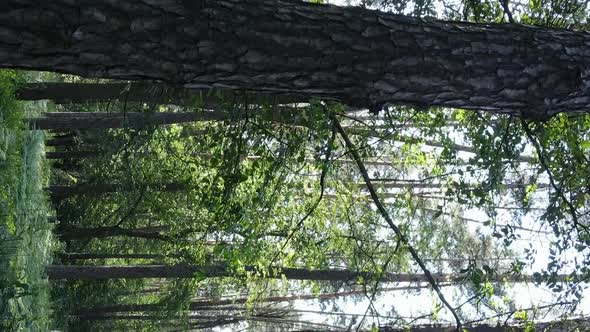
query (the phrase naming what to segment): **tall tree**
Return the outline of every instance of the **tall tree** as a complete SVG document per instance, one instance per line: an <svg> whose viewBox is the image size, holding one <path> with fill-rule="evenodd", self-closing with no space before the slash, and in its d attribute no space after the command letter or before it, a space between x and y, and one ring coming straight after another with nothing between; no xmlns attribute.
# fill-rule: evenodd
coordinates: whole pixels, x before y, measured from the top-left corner
<svg viewBox="0 0 590 332"><path fill-rule="evenodd" d="M350 105L379 110L386 102L522 113L530 117L541 118L563 111L586 111L589 105L590 37L586 33L515 25L482 25L411 18L358 8L346 8L287 0L277 2L260 0L131 2L115 4L106 0L53 1L40 3L33 0L10 0L0 3L0 67L43 69L87 76L138 80L153 79L188 87L220 87L282 93L296 93L340 100Z"/></svg>
<svg viewBox="0 0 590 332"><path fill-rule="evenodd" d="M91 227L83 227L61 226L56 229L56 232L62 240L66 241L75 240L85 240L123 236L132 238L136 238L156 240L167 240L169 237L162 233L169 227L162 227L158 226L154 227L145 227L128 229L117 226Z"/></svg>
<svg viewBox="0 0 590 332"><path fill-rule="evenodd" d="M114 100L119 100L123 102L136 102L162 104L171 104L189 106L197 106L208 109L220 109L224 103L239 102L246 102L254 104L284 104L299 103L309 101L304 97L288 95L243 94L233 92L229 90L197 89L187 89L156 83L58 83L48 82L46 83L29 83L20 85L15 93L17 98L24 100L37 100L48 99L59 104L95 102L108 102Z"/></svg>
<svg viewBox="0 0 590 332"><path fill-rule="evenodd" d="M129 279L146 278L183 278L204 277L209 278L238 276L224 265L147 265L125 266L88 266L66 265L50 265L46 268L49 279L74 279L97 280L125 278ZM387 282L427 282L428 278L424 274L402 273L382 273L378 275L372 272L361 272L344 269L328 269L318 270L302 268L278 267L273 267L261 270L260 268L252 266L245 266L243 271L261 273L268 278L280 278L284 275L287 279L298 280L337 281L356 281L360 278L367 279L378 277ZM433 279L438 282L461 281L465 276L455 274L432 274ZM492 280L500 281L509 280L516 281L520 280L531 281L536 277L528 276L516 276L495 276ZM562 281L567 279L567 275L557 275L555 281Z"/></svg>

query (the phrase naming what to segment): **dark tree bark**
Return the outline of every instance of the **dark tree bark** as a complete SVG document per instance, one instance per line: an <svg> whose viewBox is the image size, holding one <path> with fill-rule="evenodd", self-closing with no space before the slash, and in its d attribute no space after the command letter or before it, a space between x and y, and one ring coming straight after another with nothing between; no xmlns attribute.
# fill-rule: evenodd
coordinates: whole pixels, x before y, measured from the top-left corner
<svg viewBox="0 0 590 332"><path fill-rule="evenodd" d="M98 196L109 193L128 191L134 189L117 184L78 184L73 186L56 185L52 185L46 188L53 201L62 200L70 197L82 195L89 196ZM156 184L149 186L156 190L171 192L179 192L187 189L187 185L183 183L170 183L161 185Z"/></svg>
<svg viewBox="0 0 590 332"><path fill-rule="evenodd" d="M80 260L103 259L163 259L167 257L167 256L159 254L126 254L104 253L66 253L58 255L61 260Z"/></svg>
<svg viewBox="0 0 590 332"><path fill-rule="evenodd" d="M138 129L150 126L155 126L187 123L201 121L219 121L236 119L243 115L237 111L234 113L230 111L225 111L221 108L214 110L203 110L192 112L126 112L122 113L108 112L57 112L43 113L41 117L28 119L27 120L31 129L43 129L56 130L79 129L130 128L134 128ZM298 125L305 122L301 115L301 111L296 108L288 107L280 107L276 106L269 115L271 121L293 125Z"/></svg>
<svg viewBox="0 0 590 332"><path fill-rule="evenodd" d="M230 118L230 114L225 112L213 111L204 111L200 112L127 112L123 113L105 112L56 112L44 113L41 117L37 118L28 119L30 128L35 129L53 129L57 130L74 129L124 128L142 128L150 126L177 124L200 121L222 120Z"/></svg>
<svg viewBox="0 0 590 332"><path fill-rule="evenodd" d="M99 157L102 153L99 151L49 151L45 153L46 159L77 159L86 158Z"/></svg>
<svg viewBox="0 0 590 332"><path fill-rule="evenodd" d="M344 8L292 0L144 1L75 0L69 1L5 0L0 3L0 67L49 70L91 77L138 80L155 80L190 88L215 87L281 93L296 93L340 100L350 105L378 109L385 103L396 103L524 113L528 116L540 118L563 111L587 111L590 104L590 37L587 33L508 24L472 24L411 18L358 8Z"/></svg>
<svg viewBox="0 0 590 332"><path fill-rule="evenodd" d="M230 277L235 274L224 266L172 265L150 265L128 266L87 266L65 265L51 265L46 268L49 279L82 279L93 280L127 278L131 279L144 278L191 278L196 276L209 277ZM280 278L283 273L288 279L299 280L349 281L354 281L361 277L367 279L375 276L371 272L357 272L349 270L315 270L299 268L274 268L264 272L271 278ZM412 282L425 280L424 275L397 273L384 274L382 280L396 282ZM459 276L441 274L436 276L441 283ZM255 267L247 266L245 271L256 271Z"/></svg>
<svg viewBox="0 0 590 332"><path fill-rule="evenodd" d="M45 145L48 146L73 146L79 143L79 139L72 135L67 135L69 136L59 136L53 137L47 140L46 139Z"/></svg>
<svg viewBox="0 0 590 332"><path fill-rule="evenodd" d="M154 240L166 240L167 238L164 234L160 233L166 228L160 227L148 227L131 229L123 228L117 226L97 227L91 227L83 228L85 227L62 226L56 228L55 232L63 241L100 239L112 237L123 236L133 238L138 238Z"/></svg>
<svg viewBox="0 0 590 332"><path fill-rule="evenodd" d="M271 105L301 103L308 102L308 98L294 95L261 94L243 93L237 93L230 90L208 89L190 89L153 82L154 83L29 83L20 85L16 91L16 97L22 100L36 100L49 99L58 104L74 103L105 102L116 100L131 102L139 102L151 104L171 104L208 109L222 109L224 104L241 104L246 103L260 105Z"/></svg>

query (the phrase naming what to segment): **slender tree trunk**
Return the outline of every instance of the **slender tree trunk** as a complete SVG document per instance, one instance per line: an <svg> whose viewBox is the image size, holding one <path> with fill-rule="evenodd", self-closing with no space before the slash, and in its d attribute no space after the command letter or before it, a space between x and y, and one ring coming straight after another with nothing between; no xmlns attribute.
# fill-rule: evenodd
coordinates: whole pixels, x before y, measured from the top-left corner
<svg viewBox="0 0 590 332"><path fill-rule="evenodd" d="M79 143L79 141L76 137L72 135L68 135L68 136L57 137L53 137L47 140L46 139L45 145L48 146L73 146Z"/></svg>
<svg viewBox="0 0 590 332"><path fill-rule="evenodd" d="M229 113L214 111L202 111L198 112L157 112L153 113L145 112L127 112L123 113L105 112L57 112L45 113L39 118L28 119L30 128L35 129L51 129L55 130L76 129L122 128L142 128L150 126L164 125L185 123L199 121L221 120L229 118Z"/></svg>
<svg viewBox="0 0 590 332"><path fill-rule="evenodd" d="M409 136L403 136L399 137L406 142L421 143L428 146L434 147L443 148L448 146L439 141L431 140L426 139L426 140ZM449 146L454 150L460 152L464 152L476 154L479 152L474 148L469 146L454 143ZM536 158L531 156L521 155L516 159L520 162L527 163L531 163L536 162Z"/></svg>
<svg viewBox="0 0 590 332"><path fill-rule="evenodd" d="M167 256L159 254L126 254L104 253L66 253L58 255L61 260L81 260L104 259L163 259L167 257Z"/></svg>
<svg viewBox="0 0 590 332"><path fill-rule="evenodd" d="M377 179L378 180L372 180L376 182L375 185L376 188L391 189L439 189L441 190L447 187L447 185L442 183L409 182L399 181L385 181ZM521 189L531 184L513 183L506 183L501 186L506 189ZM363 183L347 183L346 185L350 187L356 187L362 189L366 188L366 185ZM545 183L540 183L535 185L539 189L550 188L550 185ZM477 184L472 184L469 188L475 188Z"/></svg>
<svg viewBox="0 0 590 332"><path fill-rule="evenodd" d="M464 326L468 331L479 332L515 332L538 331L567 332L574 331L586 331L590 330L590 321L586 319L574 319L568 320L538 323L534 324L534 327L529 327L525 324L519 325L510 325L510 324L502 326L498 325L482 325ZM404 327L399 327L381 326L378 331L385 332L456 332L456 326L432 325L416 325L418 326Z"/></svg>
<svg viewBox="0 0 590 332"><path fill-rule="evenodd" d="M105 184L78 184L73 186L57 185L51 185L46 189L49 193L53 201L57 201L65 199L70 197L83 195L86 196L98 196L109 193L129 191L133 189L119 184ZM161 185L155 184L149 186L155 190L170 192L179 192L187 189L187 185L179 182L177 183L170 183Z"/></svg>
<svg viewBox="0 0 590 332"><path fill-rule="evenodd" d="M210 89L188 89L177 86L172 86L154 82L135 82L133 83L29 83L20 85L16 92L16 98L23 100L36 100L49 99L58 104L74 103L105 102L116 100L131 102L139 102L151 104L171 104L208 109L223 109L225 104L246 103L260 105L276 105L281 104L304 103L308 102L308 98L296 95L258 94L235 92L230 90Z"/></svg>
<svg viewBox="0 0 590 332"><path fill-rule="evenodd" d="M92 314L99 315L110 314L120 312L136 312L157 311L162 309L161 304L121 304L108 306L88 308L79 310L75 315L87 315ZM333 299L353 295L361 295L366 293L366 290L359 290L331 293L276 296L264 298L257 301L261 303L278 302L287 302L299 300L320 300ZM240 298L226 299L212 299L192 301L189 305L188 310L195 311L208 307L216 307L228 305L234 305L245 304L252 299L245 297ZM384 292L425 289L429 287L428 285L420 285L418 286L406 286L382 288L377 291Z"/></svg>
<svg viewBox="0 0 590 332"><path fill-rule="evenodd" d="M107 227L94 227L86 228L69 226L65 227L62 226L57 228L55 232L63 241L98 239L121 236L133 238L137 238L159 240L164 240L168 238L160 232L164 231L168 227L149 227L130 229L123 228L115 226Z"/></svg>
<svg viewBox="0 0 590 332"><path fill-rule="evenodd" d="M125 278L129 279L148 278L192 278L196 276L209 278L220 277L231 277L236 274L221 265L202 266L198 265L149 265L127 266L87 266L65 265L48 265L47 274L50 279L74 279L97 280ZM298 268L274 267L268 270L263 271L268 278L280 278L284 275L287 279L296 280L339 281L354 281L360 278L369 279L374 278L376 274L369 272L359 272L343 269L334 269L318 270ZM426 278L423 274L401 273L384 273L380 280L386 282L426 282ZM438 282L450 282L463 280L463 276L452 274L433 274L434 279ZM516 279L510 276L498 276L494 281L503 281L507 280L518 281L531 281L534 277L526 276ZM256 267L246 266L245 271L254 272L259 271ZM564 281L568 276L557 276L558 281Z"/></svg>
<svg viewBox="0 0 590 332"><path fill-rule="evenodd" d="M98 157L102 155L101 151L91 151L84 150L80 151L49 151L45 153L46 159L54 160L57 159L76 159L87 158Z"/></svg>
<svg viewBox="0 0 590 332"><path fill-rule="evenodd" d="M542 234L553 234L553 232L532 229L516 225L500 224L496 224L497 227L506 227L508 226L514 230L518 230ZM444 215L449 216L453 218L458 218L461 220L468 222L477 223L485 225L489 225L489 222L482 221L464 217L456 215L449 213L441 213ZM437 214L441 212L435 209L423 208L418 208L430 214Z"/></svg>
<svg viewBox="0 0 590 332"><path fill-rule="evenodd" d="M83 76L137 80L156 80L190 88L212 87L303 94L340 100L352 106L369 107L377 111L385 102L508 112L522 112L531 117L542 118L557 112L588 111L590 103L590 37L587 33L508 24L474 24L412 18L359 8L344 8L292 0L272 1L247 0L205 1L147 1L116 2L101 0L54 1L21 0L4 0L0 4L0 67L47 70L76 74Z"/></svg>
<svg viewBox="0 0 590 332"><path fill-rule="evenodd" d="M144 278L191 278L197 275L205 277L230 277L235 274L222 265L214 266L182 265L152 265L130 266L86 266L64 265L51 265L46 268L49 279L82 279L93 280L127 278L131 279ZM315 270L299 268L274 268L264 272L271 278L280 278L283 273L288 279L299 280L354 281L361 277L367 279L375 276L371 272L357 272L349 270ZM394 282L410 282L427 280L422 275L414 274L392 274L385 274L382 280ZM443 282L459 277L451 275L438 275L439 281ZM245 271L255 271L256 267L246 266Z"/></svg>
<svg viewBox="0 0 590 332"><path fill-rule="evenodd" d="M27 119L30 129L64 130L73 129L93 129L116 128L144 128L150 126L155 126L187 123L201 121L220 121L229 120L235 118L239 113L233 113L220 108L212 110L202 110L190 112L126 112L122 113L118 112L57 112L43 113L42 117ZM290 125L296 125L305 124L305 119L301 117L301 111L297 108L285 106L275 106L268 115L268 120L279 123L284 123Z"/></svg>

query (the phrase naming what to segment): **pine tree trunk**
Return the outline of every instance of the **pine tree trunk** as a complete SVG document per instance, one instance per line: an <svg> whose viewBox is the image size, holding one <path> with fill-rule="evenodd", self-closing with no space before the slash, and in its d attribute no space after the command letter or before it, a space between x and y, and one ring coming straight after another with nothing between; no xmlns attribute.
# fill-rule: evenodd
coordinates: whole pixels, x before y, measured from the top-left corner
<svg viewBox="0 0 590 332"><path fill-rule="evenodd" d="M89 196L98 196L109 193L128 191L132 190L134 188L125 187L124 185L114 184L78 184L73 186L57 185L51 185L46 188L53 201L59 201L70 197L82 195ZM170 192L178 192L188 189L185 183L169 183L161 185L156 184L150 185L151 189Z"/></svg>
<svg viewBox="0 0 590 332"><path fill-rule="evenodd" d="M220 277L230 277L236 274L221 265L202 266L198 265L148 265L126 266L88 266L66 265L48 265L47 274L50 279L74 279L97 280L126 278L130 279L147 278L192 278L196 276L209 278ZM284 275L287 279L296 280L337 281L354 281L360 278L370 279L376 276L371 272L360 272L344 269L331 269L319 270L299 268L274 267L263 271L268 278L280 278ZM401 273L383 273L380 281L389 282L427 282L426 276L422 274ZM433 274L434 279L438 282L450 282L463 280L463 276L452 274ZM529 276L523 276L518 279L508 276L497 276L495 281L530 281L535 278ZM246 266L244 271L253 272L259 271L255 266ZM568 276L562 275L556 277L557 282L565 280Z"/></svg>
<svg viewBox="0 0 590 332"><path fill-rule="evenodd" d="M69 136L58 136L50 138L51 139L46 140L45 145L48 146L73 146L79 143L75 136L71 135L67 135Z"/></svg>
<svg viewBox="0 0 590 332"><path fill-rule="evenodd" d="M106 227L89 227L87 228L81 227L64 226L56 228L55 232L63 241L82 240L101 239L105 238L121 236L154 240L165 240L166 236L161 233L163 227L148 227L131 229L121 228L116 226Z"/></svg>
<svg viewBox="0 0 590 332"><path fill-rule="evenodd" d="M476 24L430 20L400 16L355 7L345 8L293 0L272 1L250 0L201 1L135 1L79 0L69 1L5 0L0 3L0 67L58 71L86 76L131 80L155 80L187 88L217 87L280 93L295 93L340 100L352 106L380 109L384 103L395 103L507 112L521 112L530 117L541 118L560 112L588 111L590 104L590 34L581 32L508 24Z"/></svg>
<svg viewBox="0 0 590 332"><path fill-rule="evenodd" d="M131 279L144 278L191 278L197 276L212 278L217 277L229 277L234 274L223 266L174 265L150 265L128 266L87 266L65 265L51 265L46 268L49 279L81 279L94 280L127 278ZM270 278L280 278L283 273L287 279L300 280L350 281L354 281L361 277L366 279L375 276L369 272L357 272L349 270L315 270L299 268L274 268L266 272ZM384 274L383 281L402 282L427 281L423 275L414 274ZM452 275L435 275L438 281L444 282L457 277ZM245 271L255 271L256 267L246 266Z"/></svg>
<svg viewBox="0 0 590 332"><path fill-rule="evenodd" d="M16 91L16 98L23 100L39 100L48 99L58 104L74 103L107 102L113 100L119 100L123 102L139 102L151 104L171 104L208 109L223 109L224 104L236 103L241 104L246 103L260 105L271 105L301 103L308 102L308 98L299 96L243 93L237 93L230 90L208 89L187 89L153 82L154 83L28 83L20 85Z"/></svg>
<svg viewBox="0 0 590 332"><path fill-rule="evenodd" d="M167 257L165 255L155 254L126 254L104 253L66 253L58 255L61 260L81 260L104 259L162 259Z"/></svg>
<svg viewBox="0 0 590 332"><path fill-rule="evenodd" d="M31 129L59 130L78 129L132 128L140 129L150 126L155 126L187 123L201 121L217 121L232 120L241 114L237 112L232 114L230 111L224 111L222 108L213 110L202 110L190 112L127 112L123 113L107 112L57 112L43 113L41 117L28 119L27 120ZM270 121L292 125L298 125L305 124L305 118L301 117L301 111L296 108L287 106L283 107L276 106L267 114Z"/></svg>
<svg viewBox="0 0 590 332"><path fill-rule="evenodd" d="M229 114L222 112L200 111L202 112L157 112L153 113L143 112L127 112L123 113L101 112L58 112L44 113L41 117L37 118L28 119L30 128L35 129L50 129L55 130L78 129L121 128L142 128L150 126L177 124L200 121L223 120L229 118Z"/></svg>
<svg viewBox="0 0 590 332"><path fill-rule="evenodd" d="M57 159L71 159L92 158L96 158L101 156L101 151L87 151L85 150L81 151L72 150L68 151L49 151L45 153L46 159L54 160Z"/></svg>
<svg viewBox="0 0 590 332"><path fill-rule="evenodd" d="M162 309L162 305L151 303L149 304L120 304L107 306L88 308L82 308L75 313L80 316L93 314L98 315L103 315L121 312L136 312L157 311ZM366 293L366 290L356 290L331 293L275 296L264 298L257 300L258 303L279 302L284 302L302 300L320 300L333 299L353 295L361 295ZM241 298L221 299L192 300L187 308L193 311L202 310L202 308L244 304L252 300L246 297ZM402 291L417 290L431 287L427 285L419 285L417 286L404 286L384 288L377 290L381 292Z"/></svg>

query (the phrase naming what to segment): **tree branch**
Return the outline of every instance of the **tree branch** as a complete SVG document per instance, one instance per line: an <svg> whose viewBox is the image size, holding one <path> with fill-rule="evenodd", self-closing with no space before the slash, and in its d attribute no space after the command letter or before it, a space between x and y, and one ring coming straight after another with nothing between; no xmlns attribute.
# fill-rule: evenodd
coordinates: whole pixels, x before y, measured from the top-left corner
<svg viewBox="0 0 590 332"><path fill-rule="evenodd" d="M346 148L350 151L353 158L357 164L367 187L374 202L383 218L384 218L389 226L395 233L398 238L407 248L415 262L416 262L424 273L429 283L437 294L442 303L447 307L454 317L456 322L457 331L462 331L462 322L455 310L446 299L442 293L437 283L428 269L416 251L407 238L395 224L391 218L388 212L382 204L372 183L363 162L354 145L334 115L332 116L334 125L342 138L345 140Z"/></svg>
<svg viewBox="0 0 590 332"><path fill-rule="evenodd" d="M332 125L332 134L328 143L321 175L320 176L320 194L318 198L315 203L293 229L279 250L273 258L269 264L269 266L273 265L275 261L278 257L283 251L294 235L298 230L300 230L304 223L313 213L319 205L322 200L324 196L325 188L325 180L327 173L333 148L336 135L336 129L334 125Z"/></svg>
<svg viewBox="0 0 590 332"><path fill-rule="evenodd" d="M512 15L511 11L509 8L508 3L509 5L509 0L499 0L504 12L507 16L508 17L508 21L512 24L516 23L515 22Z"/></svg>
<svg viewBox="0 0 590 332"><path fill-rule="evenodd" d="M580 230L579 228L583 229L585 232L590 233L590 229L585 225L579 222L578 215L575 207L567 198L563 192L563 185L558 186L555 181L554 176L546 160L545 156L545 152L543 148L534 136L534 135L528 124L524 118L521 118L521 123L526 134L528 138L533 145L535 149L542 167L547 173L549 178L550 185L553 187L557 194L567 206L571 215L575 226L578 233Z"/></svg>

